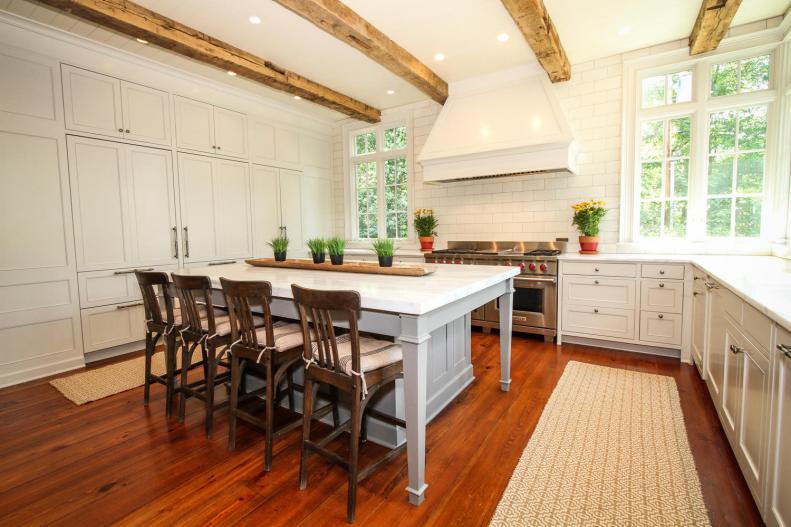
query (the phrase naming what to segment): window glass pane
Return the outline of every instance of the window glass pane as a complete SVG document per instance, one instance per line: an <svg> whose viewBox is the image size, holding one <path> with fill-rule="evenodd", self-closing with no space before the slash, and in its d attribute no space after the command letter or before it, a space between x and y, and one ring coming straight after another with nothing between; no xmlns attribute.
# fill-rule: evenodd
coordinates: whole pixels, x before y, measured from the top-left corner
<svg viewBox="0 0 791 527"><path fill-rule="evenodd" d="M739 154L737 164L737 175L736 192L745 194L754 193L761 193L763 190L764 168L764 152L752 152L754 153Z"/></svg>
<svg viewBox="0 0 791 527"><path fill-rule="evenodd" d="M684 157L689 156L690 132L691 121L689 117L674 119L670 121L670 157Z"/></svg>
<svg viewBox="0 0 791 527"><path fill-rule="evenodd" d="M681 200L679 201L671 201L665 202L665 215L664 236L682 237L686 236L687 212L687 200Z"/></svg>
<svg viewBox="0 0 791 527"><path fill-rule="evenodd" d="M735 142L736 128L736 111L715 112L710 115L709 142L709 153L729 152L734 150L736 146Z"/></svg>
<svg viewBox="0 0 791 527"><path fill-rule="evenodd" d="M642 107L651 107L665 104L665 75L646 78L642 82Z"/></svg>
<svg viewBox="0 0 791 527"><path fill-rule="evenodd" d="M711 95L716 96L728 95L737 93L738 89L738 73L739 65L738 61L733 61L725 63L712 65L711 70Z"/></svg>
<svg viewBox="0 0 791 527"><path fill-rule="evenodd" d="M709 158L708 194L730 194L732 191L733 175L733 156L713 156Z"/></svg>
<svg viewBox="0 0 791 527"><path fill-rule="evenodd" d="M747 59L741 61L740 80L740 91L747 92L768 89L769 85L769 55Z"/></svg>
<svg viewBox="0 0 791 527"><path fill-rule="evenodd" d="M392 150L405 148L407 144L406 131L406 127L396 127L394 128L386 129L384 132L384 150Z"/></svg>
<svg viewBox="0 0 791 527"><path fill-rule="evenodd" d="M707 235L714 237L726 237L731 235L731 214L732 198L715 198L708 200L707 219Z"/></svg>
<svg viewBox="0 0 791 527"><path fill-rule="evenodd" d="M743 197L741 198L736 198L735 231L736 236L745 237L759 237L761 228L761 198Z"/></svg>
<svg viewBox="0 0 791 527"><path fill-rule="evenodd" d="M362 155L376 152L377 149L376 144L376 132L368 132L366 133L355 135L354 155Z"/></svg>
<svg viewBox="0 0 791 527"><path fill-rule="evenodd" d="M684 71L670 75L670 85L668 97L668 102L670 103L687 102L692 100L692 75L691 71Z"/></svg>
<svg viewBox="0 0 791 527"><path fill-rule="evenodd" d="M765 141L767 125L767 106L758 106L741 109L738 114L739 120L738 149L742 150L761 149L765 148Z"/></svg>
<svg viewBox="0 0 791 527"><path fill-rule="evenodd" d="M360 238L373 238L377 237L378 224L378 206L376 164L375 160L355 165L355 178L357 197L358 229L358 234Z"/></svg>
<svg viewBox="0 0 791 527"><path fill-rule="evenodd" d="M689 163L688 159L670 160L670 179L672 186L670 195L674 197L686 197L688 193L688 181Z"/></svg>
<svg viewBox="0 0 791 527"><path fill-rule="evenodd" d="M642 164L641 183L641 198L657 198L661 196L662 186L662 162L649 162Z"/></svg>
<svg viewBox="0 0 791 527"><path fill-rule="evenodd" d="M659 237L661 230L661 215L662 211L661 202L651 201L653 202L642 202L640 205L640 234L644 237Z"/></svg>
<svg viewBox="0 0 791 527"><path fill-rule="evenodd" d="M643 122L641 126L641 158L647 160L662 159L664 155L664 121L659 120Z"/></svg>
<svg viewBox="0 0 791 527"><path fill-rule="evenodd" d="M408 222L407 218L408 212L407 193L407 176L406 157L401 157L385 160L384 166L386 228L386 237L391 238L406 238Z"/></svg>

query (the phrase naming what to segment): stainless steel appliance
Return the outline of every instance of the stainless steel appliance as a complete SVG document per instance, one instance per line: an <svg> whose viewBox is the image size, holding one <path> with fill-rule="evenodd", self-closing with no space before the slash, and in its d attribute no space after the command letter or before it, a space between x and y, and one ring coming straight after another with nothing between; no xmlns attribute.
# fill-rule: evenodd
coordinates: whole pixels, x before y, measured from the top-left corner
<svg viewBox="0 0 791 527"><path fill-rule="evenodd" d="M565 250L566 240L560 240L555 242L492 242L450 241L447 249L435 250L425 255L426 263L466 265L503 265L519 267L521 272L514 279L513 316L513 331L544 335L546 341L552 342L557 332L557 255ZM499 328L498 300L494 300L472 312L472 324L486 329Z"/></svg>

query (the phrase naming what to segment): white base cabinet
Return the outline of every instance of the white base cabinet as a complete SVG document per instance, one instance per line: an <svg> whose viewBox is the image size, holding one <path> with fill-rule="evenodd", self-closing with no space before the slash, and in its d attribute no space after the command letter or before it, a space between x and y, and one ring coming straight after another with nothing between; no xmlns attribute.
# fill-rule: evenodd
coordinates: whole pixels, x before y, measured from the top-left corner
<svg viewBox="0 0 791 527"><path fill-rule="evenodd" d="M772 409L768 463L768 483L765 515L764 519L769 527L791 527L791 332L778 327L776 332L775 347L772 353L773 370Z"/></svg>

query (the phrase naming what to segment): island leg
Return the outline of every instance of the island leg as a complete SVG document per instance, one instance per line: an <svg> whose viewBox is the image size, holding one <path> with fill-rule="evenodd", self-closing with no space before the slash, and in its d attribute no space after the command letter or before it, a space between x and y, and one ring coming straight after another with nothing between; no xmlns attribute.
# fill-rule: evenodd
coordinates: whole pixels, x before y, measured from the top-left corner
<svg viewBox="0 0 791 527"><path fill-rule="evenodd" d="M421 330L422 323L418 317L401 316L401 333L399 340L402 346L404 377L405 412L408 461L408 477L409 483L407 488L410 504L419 505L425 500L425 491L428 486L425 482L425 453L428 344L430 335Z"/></svg>
<svg viewBox="0 0 791 527"><path fill-rule="evenodd" d="M506 282L506 292L499 297L499 309L500 321L499 320L500 342L501 390L507 392L510 388L511 379L510 375L511 357L512 331L513 301L513 277Z"/></svg>

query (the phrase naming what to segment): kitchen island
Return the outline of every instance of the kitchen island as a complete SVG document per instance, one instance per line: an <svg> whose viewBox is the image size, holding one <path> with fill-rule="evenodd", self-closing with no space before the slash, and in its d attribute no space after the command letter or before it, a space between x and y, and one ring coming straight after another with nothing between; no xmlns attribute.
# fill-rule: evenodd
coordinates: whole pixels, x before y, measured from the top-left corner
<svg viewBox="0 0 791 527"><path fill-rule="evenodd" d="M407 424L406 432L394 430L393 444L407 440L409 484L407 490L410 502L415 505L422 503L427 486L425 479L425 446L426 424L474 379L470 359L470 312L492 300L499 299L500 321L500 389L508 392L510 385L510 367L513 277L520 273L518 268L490 266L431 266L435 272L423 277L411 277L254 267L244 264L230 264L219 266L183 268L177 273L209 276L215 288L220 289L219 277L236 280L269 281L273 290L272 312L275 316L297 319L298 315L293 303L291 285L328 290L354 290L360 292L362 309L359 321L359 330L393 337L401 344L403 351L404 381L377 403L377 408L403 415ZM376 430L372 426L368 433L375 436Z"/></svg>

